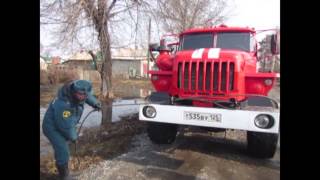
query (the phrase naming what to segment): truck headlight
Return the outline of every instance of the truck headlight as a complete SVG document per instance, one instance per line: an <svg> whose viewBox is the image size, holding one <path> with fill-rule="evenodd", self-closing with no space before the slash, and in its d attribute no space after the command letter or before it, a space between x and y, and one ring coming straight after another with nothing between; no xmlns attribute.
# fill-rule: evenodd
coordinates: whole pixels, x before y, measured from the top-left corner
<svg viewBox="0 0 320 180"><path fill-rule="evenodd" d="M152 106L145 106L143 109L143 115L149 118L154 118L156 115L156 109Z"/></svg>
<svg viewBox="0 0 320 180"><path fill-rule="evenodd" d="M274 122L274 120L272 116L265 114L261 114L259 115L255 118L254 122L257 127L265 129L270 128L273 126Z"/></svg>

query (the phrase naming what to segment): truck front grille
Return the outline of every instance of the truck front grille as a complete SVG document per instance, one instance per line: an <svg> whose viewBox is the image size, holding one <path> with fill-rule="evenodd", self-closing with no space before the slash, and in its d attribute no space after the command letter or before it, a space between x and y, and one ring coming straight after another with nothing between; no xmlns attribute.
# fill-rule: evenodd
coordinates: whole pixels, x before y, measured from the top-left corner
<svg viewBox="0 0 320 180"><path fill-rule="evenodd" d="M234 66L234 62L226 61L183 61L178 63L178 81L177 87L185 93L199 94L208 95L212 95L222 93L227 93L230 91L234 90L234 77L235 73L234 72L235 68Z"/></svg>

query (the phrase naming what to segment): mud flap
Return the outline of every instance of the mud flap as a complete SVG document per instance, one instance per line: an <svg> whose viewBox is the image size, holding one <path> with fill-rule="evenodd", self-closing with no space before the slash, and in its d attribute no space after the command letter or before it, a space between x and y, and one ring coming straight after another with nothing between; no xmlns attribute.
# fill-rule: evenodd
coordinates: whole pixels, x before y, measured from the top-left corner
<svg viewBox="0 0 320 180"><path fill-rule="evenodd" d="M272 100L266 97L256 96L250 96L246 101L241 103L241 106L245 107L246 106L254 106L269 107L273 107L278 109L279 107L277 103L272 101Z"/></svg>
<svg viewBox="0 0 320 180"><path fill-rule="evenodd" d="M148 101L153 103L156 104L169 105L171 102L171 98L169 94L164 92L152 92L151 95L146 98Z"/></svg>
<svg viewBox="0 0 320 180"><path fill-rule="evenodd" d="M158 144L169 144L173 143L176 137L177 133L178 126L173 124L163 123L150 122L148 123L147 132L149 137L152 142Z"/></svg>
<svg viewBox="0 0 320 180"><path fill-rule="evenodd" d="M252 132L248 131L247 134L247 149L249 154L255 157L260 158L272 158L274 155L276 151L278 139L278 134L266 133L256 132Z"/></svg>

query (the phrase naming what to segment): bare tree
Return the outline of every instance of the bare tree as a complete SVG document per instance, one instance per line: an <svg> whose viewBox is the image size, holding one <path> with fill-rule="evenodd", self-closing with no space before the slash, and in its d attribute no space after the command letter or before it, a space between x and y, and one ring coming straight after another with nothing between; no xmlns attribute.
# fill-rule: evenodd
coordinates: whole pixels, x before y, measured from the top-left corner
<svg viewBox="0 0 320 180"><path fill-rule="evenodd" d="M227 18L227 12L225 12L227 5L227 0L158 0L156 6L153 10L155 13L155 17L157 17L159 21L163 26L164 30L175 33L178 33L188 28L200 26L206 26L219 24L224 22Z"/></svg>
<svg viewBox="0 0 320 180"><path fill-rule="evenodd" d="M74 44L78 44L81 48L83 45L81 39L81 35L86 34L83 38L87 39L88 31L91 31L92 38L92 42L96 41L102 53L102 66L100 73L102 81L101 88L102 97L104 101L103 105L108 107L103 109L103 122L110 122L112 110L111 108L113 95L112 90L112 73L111 50L111 43L110 32L112 29L112 23L119 21L117 18L119 14L128 12L139 3L138 0L63 0L65 1L57 0L41 0L40 9L40 21L41 25L53 25L56 29L55 34L59 37L56 45L73 47ZM93 44L90 41L89 44Z"/></svg>

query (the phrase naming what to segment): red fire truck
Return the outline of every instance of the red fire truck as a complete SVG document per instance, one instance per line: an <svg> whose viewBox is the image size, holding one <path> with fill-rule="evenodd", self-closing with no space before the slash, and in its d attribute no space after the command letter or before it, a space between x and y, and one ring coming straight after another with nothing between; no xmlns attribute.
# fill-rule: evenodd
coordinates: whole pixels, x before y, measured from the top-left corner
<svg viewBox="0 0 320 180"><path fill-rule="evenodd" d="M159 144L169 144L175 141L179 125L198 126L213 131L224 131L228 129L247 131L247 150L254 156L261 158L270 158L274 155L277 145L279 130L279 102L268 97L268 93L276 83L279 73L262 73L257 71L257 47L256 32L253 28L243 27L228 27L224 25L214 27L198 28L189 29L177 35L178 42L167 44L165 38L161 39L160 44L150 46L150 51L157 51L159 54L155 60L157 69L149 71L155 91L148 98L148 103L140 106L139 119L148 122L147 133L152 142ZM279 35L273 33L270 44L272 54L279 54Z"/></svg>

